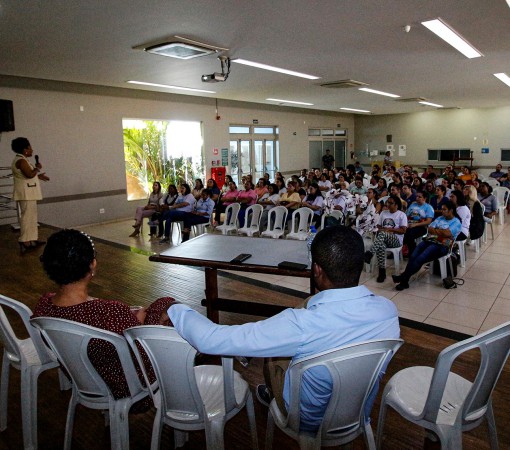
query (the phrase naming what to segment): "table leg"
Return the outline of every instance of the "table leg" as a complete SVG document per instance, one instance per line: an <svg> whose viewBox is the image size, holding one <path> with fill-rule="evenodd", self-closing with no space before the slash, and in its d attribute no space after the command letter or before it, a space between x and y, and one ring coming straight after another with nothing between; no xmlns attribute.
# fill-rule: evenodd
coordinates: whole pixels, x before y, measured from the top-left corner
<svg viewBox="0 0 510 450"><path fill-rule="evenodd" d="M219 324L219 311L215 307L214 303L218 302L218 288L217 273L217 269L209 268L205 267L205 293L206 299L207 317L212 321Z"/></svg>

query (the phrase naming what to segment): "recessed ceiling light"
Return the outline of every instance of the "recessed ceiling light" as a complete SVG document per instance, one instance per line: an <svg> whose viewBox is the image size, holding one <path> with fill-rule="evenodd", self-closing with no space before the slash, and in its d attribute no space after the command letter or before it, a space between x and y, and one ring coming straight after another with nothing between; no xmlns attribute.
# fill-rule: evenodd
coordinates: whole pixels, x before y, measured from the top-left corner
<svg viewBox="0 0 510 450"><path fill-rule="evenodd" d="M439 18L433 20L421 22L423 25L438 36L456 49L468 58L474 58L483 56L483 54L474 47L458 33L441 19Z"/></svg>
<svg viewBox="0 0 510 450"><path fill-rule="evenodd" d="M298 77L314 80L321 78L316 76L315 76L293 71L264 64L259 63L246 60L242 59L232 59L231 62L249 66L276 72Z"/></svg>
<svg viewBox="0 0 510 450"><path fill-rule="evenodd" d="M386 96L394 98L398 98L401 96L393 94L385 92L372 89L368 88L359 88L359 90L375 94Z"/></svg>
<svg viewBox="0 0 510 450"><path fill-rule="evenodd" d="M494 76L501 80L501 81L509 86L510 86L510 77L505 73L496 73L498 74L494 74ZM506 0L509 1L510 3L510 0Z"/></svg>
<svg viewBox="0 0 510 450"><path fill-rule="evenodd" d="M443 108L443 105L435 104L430 102L424 101L419 101L421 102L417 102L423 105L425 105L439 108Z"/></svg>
<svg viewBox="0 0 510 450"><path fill-rule="evenodd" d="M292 104L309 106L313 106L313 104L311 103L302 102L296 101L292 101L288 100L271 98L267 98L266 100L268 101L272 101L282 103L287 103Z"/></svg>
<svg viewBox="0 0 510 450"><path fill-rule="evenodd" d="M216 93L216 91L213 91L193 88L177 86L161 84L152 83L139 81L129 80L127 83L157 87L172 89L196 92L207 93Z"/></svg>
<svg viewBox="0 0 510 450"><path fill-rule="evenodd" d="M228 49L197 41L184 37L175 35L167 38L133 47L134 49L147 51L146 52L163 56L187 60L223 51L228 51Z"/></svg>
<svg viewBox="0 0 510 450"><path fill-rule="evenodd" d="M344 108L340 108L340 110L342 110L354 112L366 113L370 113L371 111L359 109L349 108L342 107Z"/></svg>

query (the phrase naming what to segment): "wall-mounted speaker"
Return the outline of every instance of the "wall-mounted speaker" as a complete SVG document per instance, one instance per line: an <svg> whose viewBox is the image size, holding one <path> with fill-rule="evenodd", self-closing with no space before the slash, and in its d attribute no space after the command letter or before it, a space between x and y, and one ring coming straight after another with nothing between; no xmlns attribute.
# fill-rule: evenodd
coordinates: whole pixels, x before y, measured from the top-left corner
<svg viewBox="0 0 510 450"><path fill-rule="evenodd" d="M13 109L13 102L9 100L0 100L0 132L9 131L14 131L15 129Z"/></svg>
<svg viewBox="0 0 510 450"><path fill-rule="evenodd" d="M392 143L392 135L390 134L388 135L386 135L386 139L387 143Z"/></svg>

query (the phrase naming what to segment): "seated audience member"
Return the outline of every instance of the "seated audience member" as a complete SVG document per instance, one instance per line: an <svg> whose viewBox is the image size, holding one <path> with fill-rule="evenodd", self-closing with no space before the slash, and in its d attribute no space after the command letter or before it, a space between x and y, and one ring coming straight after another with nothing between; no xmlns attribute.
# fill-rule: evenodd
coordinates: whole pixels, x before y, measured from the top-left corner
<svg viewBox="0 0 510 450"><path fill-rule="evenodd" d="M388 195L387 183L385 179L384 178L380 178L378 181L378 183L375 189L379 197L384 197Z"/></svg>
<svg viewBox="0 0 510 450"><path fill-rule="evenodd" d="M344 174L340 174L338 177L338 180L336 184L339 185L343 183L345 183L345 189L343 186L342 189L348 190L350 186L349 182L346 179Z"/></svg>
<svg viewBox="0 0 510 450"><path fill-rule="evenodd" d="M265 194L268 192L268 188L267 188L265 179L264 178L260 178L257 184L257 187L254 189L257 196L257 201Z"/></svg>
<svg viewBox="0 0 510 450"><path fill-rule="evenodd" d="M455 209L455 213L456 217L460 220L461 224L461 231L457 237L455 241L463 241L467 239L469 235L470 224L471 220L471 213L469 208L466 203L466 200L462 192L456 190L451 193L450 201L454 204Z"/></svg>
<svg viewBox="0 0 510 450"><path fill-rule="evenodd" d="M467 166L463 166L461 169L462 174L458 177L465 182L471 181L471 169L468 167Z"/></svg>
<svg viewBox="0 0 510 450"><path fill-rule="evenodd" d="M170 206L174 204L178 196L177 188L174 184L170 184L167 189L167 193L161 198L158 210L151 216L151 220L149 224L151 231L151 235L154 234L155 228L157 225L158 229L158 233L157 237L161 239L164 233L164 223L162 219L164 212L168 210Z"/></svg>
<svg viewBox="0 0 510 450"><path fill-rule="evenodd" d="M459 179L455 179L453 182L453 189L456 190L462 190L466 184L463 180Z"/></svg>
<svg viewBox="0 0 510 450"><path fill-rule="evenodd" d="M321 218L324 199L321 194L318 185L315 183L310 186L310 192L305 198L302 203L302 207L307 207L313 210L313 223L315 224L320 223Z"/></svg>
<svg viewBox="0 0 510 450"><path fill-rule="evenodd" d="M147 217L151 217L154 212L158 209L159 204L162 197L161 188L161 183L157 181L153 183L153 189L149 197L148 202L145 206L141 206L136 208L135 215L135 223L133 226L134 230L132 234L129 235L129 237L137 237L140 233L140 227L141 227L143 218Z"/></svg>
<svg viewBox="0 0 510 450"><path fill-rule="evenodd" d="M172 227L172 222L178 221L182 221L185 214L193 211L195 203L195 199L191 193L191 189L187 183L182 183L180 186L180 194L172 206L169 206L168 210L163 213L161 220L165 222L164 231L164 238L159 242L162 244L170 242L170 234Z"/></svg>
<svg viewBox="0 0 510 450"><path fill-rule="evenodd" d="M365 252L365 262L369 265L375 252L379 271L376 281L382 283L386 278L386 271L385 267L386 255L386 248L395 248L403 246L403 237L407 227L407 216L401 210L401 201L399 197L395 195L391 195L386 202L387 210L383 210L379 216L378 231L372 247L373 250Z"/></svg>
<svg viewBox="0 0 510 450"><path fill-rule="evenodd" d="M394 304L385 298L375 295L364 286L357 286L363 267L363 240L354 230L341 226L326 228L318 233L312 243L312 276L319 292L308 300L302 309L287 309L272 317L261 321L233 326L215 324L196 311L183 304L171 306L167 312L180 335L201 352L207 354L258 357L279 357L264 360L264 376L266 384L257 386L257 397L266 406L274 396L279 407L284 411L288 408L290 392L289 382L286 371L291 359L295 360L348 344L375 339L399 338L398 312ZM328 371L322 368L310 368L302 379L300 398L301 407L300 430L314 433L319 429L331 395L332 380ZM378 391L378 382L368 397L365 409L365 420L369 419L370 411Z"/></svg>
<svg viewBox="0 0 510 450"><path fill-rule="evenodd" d="M252 182L247 179L244 185L244 190L238 192L237 196L236 201L241 206L239 211L238 218L239 226L242 227L244 226L244 221L245 217L246 209L257 202L257 195L253 187Z"/></svg>
<svg viewBox="0 0 510 450"><path fill-rule="evenodd" d="M349 190L351 194L355 195L356 194L361 195L365 195L367 191L367 189L363 184L363 180L360 176L356 176L354 183L351 185Z"/></svg>
<svg viewBox="0 0 510 450"><path fill-rule="evenodd" d="M442 185L440 185L435 187L436 196L432 197L430 201L430 206L433 208L434 212L434 217L436 218L442 215L442 206L448 199L445 194L446 194L446 188Z"/></svg>
<svg viewBox="0 0 510 450"><path fill-rule="evenodd" d="M229 190L229 184L234 181L232 177L229 175L225 175L225 182L221 188L220 197L224 194Z"/></svg>
<svg viewBox="0 0 510 450"><path fill-rule="evenodd" d="M486 218L491 218L498 214L498 203L496 197L492 195L493 189L487 182L481 182L480 189L478 195L478 199L485 208L484 214Z"/></svg>
<svg viewBox="0 0 510 450"><path fill-rule="evenodd" d="M388 187L390 190L393 185L397 185L400 189L401 188L403 184L403 180L401 174L398 172L396 172L392 174L392 181L388 186Z"/></svg>
<svg viewBox="0 0 510 450"><path fill-rule="evenodd" d="M436 196L435 187L435 183L431 182L432 181L427 181L424 186L423 192L424 192L426 200L429 204L431 202L432 198Z"/></svg>
<svg viewBox="0 0 510 450"><path fill-rule="evenodd" d="M413 181L412 186L416 192L416 193L425 191L424 190L424 185L423 181L420 176L419 178L418 176L414 178L413 177Z"/></svg>
<svg viewBox="0 0 510 450"><path fill-rule="evenodd" d="M323 173L322 173L320 177L320 181L318 183L319 189L324 197L326 193L331 190L333 186L327 177L327 174Z"/></svg>
<svg viewBox="0 0 510 450"><path fill-rule="evenodd" d="M405 183L402 187L401 194L400 196L402 200L404 200L408 206L409 205L412 204L416 199L416 195L413 191L411 185Z"/></svg>
<svg viewBox="0 0 510 450"><path fill-rule="evenodd" d="M445 195L445 197L449 198L452 190L450 187L448 180L443 178L437 178L440 180L440 184L445 187L446 191L444 195Z"/></svg>
<svg viewBox="0 0 510 450"><path fill-rule="evenodd" d="M195 199L198 200L200 199L202 190L204 189L204 186L202 180L199 178L198 177L195 181L195 185L192 191L192 193Z"/></svg>
<svg viewBox="0 0 510 450"><path fill-rule="evenodd" d="M416 247L415 239L419 238L426 234L428 225L431 223L434 217L434 211L430 205L426 203L424 193L420 192L416 192L416 201L409 206L406 212L408 219L408 225L403 242L408 248L409 256L413 252Z"/></svg>
<svg viewBox="0 0 510 450"><path fill-rule="evenodd" d="M224 213L228 205L236 202L236 199L239 193L236 183L233 181L229 181L229 189L220 197L216 206L214 220L213 225L215 226L219 224L222 212Z"/></svg>
<svg viewBox="0 0 510 450"><path fill-rule="evenodd" d="M365 233L375 231L376 227L379 222L379 215L382 210L382 204L378 201L379 197L377 193L374 188L369 188L367 192L367 198L368 200L367 205L363 211L359 206L357 209L357 216L356 221L355 228L358 233L363 236Z"/></svg>
<svg viewBox="0 0 510 450"><path fill-rule="evenodd" d="M285 186L285 183L283 178L276 178L275 183L277 185L278 189L280 195L286 192L287 190Z"/></svg>
<svg viewBox="0 0 510 450"><path fill-rule="evenodd" d="M189 240L190 230L193 225L209 223L215 205L211 198L211 191L207 188L202 190L201 197L196 203L193 211L183 215L183 219L182 242Z"/></svg>
<svg viewBox="0 0 510 450"><path fill-rule="evenodd" d="M401 205L399 208L400 210L405 212L407 210L408 204L402 197L401 194L401 189L400 185L394 184L392 184L390 188L390 195L393 195L398 197L401 201Z"/></svg>
<svg viewBox="0 0 510 450"><path fill-rule="evenodd" d="M485 228L485 224L482 205L478 199L476 190L473 186L469 186L469 185L464 187L463 193L466 200L466 205L469 207L471 216L469 231L469 239L474 240L479 239L483 234Z"/></svg>
<svg viewBox="0 0 510 450"><path fill-rule="evenodd" d="M280 197L278 192L278 188L276 184L273 183L268 186L268 192L257 202L264 207L261 218L260 225L260 229L267 229L269 211L277 205L279 201Z"/></svg>
<svg viewBox="0 0 510 450"><path fill-rule="evenodd" d="M409 288L409 281L412 275L418 272L425 263L430 262L446 255L455 240L461 231L461 222L455 216L455 207L451 201L447 201L442 207L443 214L432 222L428 229L427 235L410 256L409 261L404 271L401 275L392 275L394 283L399 283L395 288L400 291Z"/></svg>
<svg viewBox="0 0 510 450"><path fill-rule="evenodd" d="M132 310L128 305L119 301L101 299L89 296L89 285L97 270L96 252L92 240L85 234L77 230L65 229L52 234L49 239L40 260L48 277L58 285L56 293L47 293L40 298L34 310L33 317L55 317L75 321L122 335L124 330L133 326L167 324L171 325L165 312L174 301L171 297L159 298L147 308ZM93 340L88 345L87 352L91 362L109 387L115 399L127 398L130 393L117 353L111 344L100 340ZM151 402L145 399L132 406L131 412L143 412L149 408ZM139 379L143 382L142 374L139 370ZM153 373L150 380L154 381Z"/></svg>
<svg viewBox="0 0 510 450"><path fill-rule="evenodd" d="M362 172L364 172L364 170L360 162L358 161L356 161L354 165L355 169L356 174L357 173Z"/></svg>
<svg viewBox="0 0 510 450"><path fill-rule="evenodd" d="M381 169L379 165L378 164L374 164L372 167L371 175L374 176L380 176L381 174Z"/></svg>
<svg viewBox="0 0 510 450"><path fill-rule="evenodd" d="M287 222L291 220L293 212L301 206L301 199L299 195L296 191L294 182L290 181L287 184L286 192L280 194L279 205L286 207L288 209Z"/></svg>
<svg viewBox="0 0 510 450"><path fill-rule="evenodd" d="M302 183L304 183L304 182L307 178L307 169L301 169L300 173L300 177L299 177Z"/></svg>
<svg viewBox="0 0 510 450"><path fill-rule="evenodd" d="M499 180L500 177L504 175L504 172L502 172L502 166L501 164L497 164L495 170L495 171L490 173L489 177Z"/></svg>
<svg viewBox="0 0 510 450"><path fill-rule="evenodd" d="M427 179L429 174L433 173L435 174L435 173L434 169L432 165L428 165L426 170L421 174L422 178Z"/></svg>
<svg viewBox="0 0 510 450"><path fill-rule="evenodd" d="M510 188L510 167L509 169L509 173L505 174L502 175L499 179L500 186L503 187ZM509 204L510 206L510 201Z"/></svg>
<svg viewBox="0 0 510 450"><path fill-rule="evenodd" d="M263 177L265 180L266 185L268 186L270 183L270 177L269 173L265 172Z"/></svg>
<svg viewBox="0 0 510 450"><path fill-rule="evenodd" d="M217 202L218 199L220 195L220 189L219 189L215 180L211 178L212 179L208 179L206 188L207 187L211 192L210 197L213 201L213 202Z"/></svg>

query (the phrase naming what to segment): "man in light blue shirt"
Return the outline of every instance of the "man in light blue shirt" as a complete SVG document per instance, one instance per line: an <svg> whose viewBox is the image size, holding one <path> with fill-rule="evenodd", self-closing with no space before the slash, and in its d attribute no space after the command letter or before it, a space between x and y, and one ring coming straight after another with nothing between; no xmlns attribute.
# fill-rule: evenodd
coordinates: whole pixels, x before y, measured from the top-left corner
<svg viewBox="0 0 510 450"><path fill-rule="evenodd" d="M210 354L221 354L254 357L290 357L294 360L341 346L374 339L399 338L398 310L390 300L374 295L364 286L358 286L364 263L364 247L362 238L357 232L346 227L338 226L327 228L318 233L312 244L312 274L319 293L311 297L303 309L288 309L270 318L257 322L233 326L217 325L187 306L181 304L173 306L168 310L168 314L177 331L200 352ZM315 432L319 427L331 395L332 381L328 371L324 367L312 368L304 374L301 392L301 430ZM264 370L266 380L280 406L288 407L290 395L287 376L283 384L277 373L271 371L270 362L266 360ZM365 412L367 419L377 392L377 386L371 394Z"/></svg>

